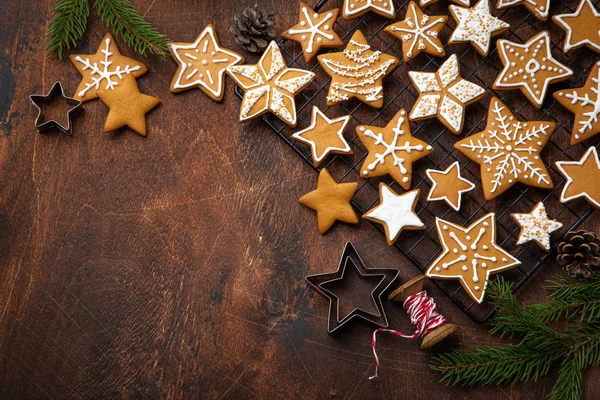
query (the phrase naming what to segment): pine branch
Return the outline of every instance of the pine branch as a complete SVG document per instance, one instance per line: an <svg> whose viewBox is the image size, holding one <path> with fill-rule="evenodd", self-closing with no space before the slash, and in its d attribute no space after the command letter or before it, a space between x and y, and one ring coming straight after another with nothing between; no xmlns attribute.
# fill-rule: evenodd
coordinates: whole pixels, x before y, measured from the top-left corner
<svg viewBox="0 0 600 400"><path fill-rule="evenodd" d="M46 46L45 50L47 55L57 54L57 57L61 60L64 58L66 51L74 48L82 37L86 29L87 21L89 14L89 5L88 0L61 0L56 6L53 12L53 18L49 26L46 36Z"/></svg>

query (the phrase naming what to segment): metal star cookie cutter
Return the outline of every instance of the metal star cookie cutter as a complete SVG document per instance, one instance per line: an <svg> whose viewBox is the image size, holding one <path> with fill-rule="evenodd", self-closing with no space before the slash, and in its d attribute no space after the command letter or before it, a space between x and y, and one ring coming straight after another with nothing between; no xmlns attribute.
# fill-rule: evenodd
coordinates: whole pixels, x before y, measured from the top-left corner
<svg viewBox="0 0 600 400"><path fill-rule="evenodd" d="M388 268L367 268L354 247L351 242L347 242L340 260L338 268L335 272L311 275L305 278L311 287L315 290L322 296L329 300L328 325L328 332L332 333L337 330L350 321L355 317L360 318L381 327L388 327L389 325L383 306L381 297L387 290L399 275L399 270ZM376 314L357 307L342 318L340 318L340 298L329 290L323 287L325 284L337 281L341 281L344 279L347 266L350 265L355 268L361 277L383 277L371 293L371 298L377 309Z"/></svg>
<svg viewBox="0 0 600 400"><path fill-rule="evenodd" d="M72 136L72 125L71 121L73 117L84 109L82 102L74 98L68 97L64 94L63 88L60 82L56 81L47 95L35 94L29 96L31 101L38 111L38 115L35 122L35 127L41 132L54 128L56 128L68 136ZM40 107L40 104L50 104L59 96L64 98L71 107L67 112L67 127L54 119L42 121L43 113L42 107Z"/></svg>

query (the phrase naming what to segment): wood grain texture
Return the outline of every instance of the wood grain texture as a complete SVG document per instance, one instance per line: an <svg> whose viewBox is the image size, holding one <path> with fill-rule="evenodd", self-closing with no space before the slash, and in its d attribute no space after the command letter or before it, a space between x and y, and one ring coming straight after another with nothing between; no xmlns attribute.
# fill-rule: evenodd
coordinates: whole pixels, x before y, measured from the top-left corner
<svg viewBox="0 0 600 400"><path fill-rule="evenodd" d="M239 102L229 80L223 104L216 104L197 90L178 95L169 93L169 83L177 67L170 60L146 59L150 72L138 81L142 92L161 98L162 104L148 115L148 138L143 138L130 131L110 135L102 132L107 109L100 101L85 103L86 111L75 120L72 139L57 133L38 134L33 126L36 114L27 96L46 92L58 78L71 94L79 82L79 75L69 62L44 57L44 37L54 2L2 0L0 18L0 399L193 398L230 399L255 398L540 399L550 391L556 374L526 385L479 388L447 388L428 367L431 351L420 351L417 343L382 335L378 342L384 370L376 382L367 381L373 370L369 324L359 324L336 335L326 334L327 304L305 285L304 276L336 267L344 242L351 239L369 266L398 266L403 282L416 274L416 269L365 220L356 227L340 224L324 237L318 234L314 213L296 203L298 198L315 187L316 174L259 120L243 125L237 122ZM192 41L207 23L216 24L222 44L240 52L227 30L235 12L253 4L254 0L134 1L136 8L173 40ZM451 341L432 351L503 343L470 320L428 283L443 313L460 327ZM542 282L560 269L553 262L540 270L518 295L524 304L544 300ZM265 7L276 9L279 31L295 23L298 7L295 1L260 0ZM92 11L88 30L77 52L92 53L107 30ZM386 302L393 328L411 330L408 319L397 304ZM585 374L585 392L590 399L600 390L600 373L594 369ZM583 228L597 229L600 219L598 212ZM138 58L119 40L121 52Z"/></svg>

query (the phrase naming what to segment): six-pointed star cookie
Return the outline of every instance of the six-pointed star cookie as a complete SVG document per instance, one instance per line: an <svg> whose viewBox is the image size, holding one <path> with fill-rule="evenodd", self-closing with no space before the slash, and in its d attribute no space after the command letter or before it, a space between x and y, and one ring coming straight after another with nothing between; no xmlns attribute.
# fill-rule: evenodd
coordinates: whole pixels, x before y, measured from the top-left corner
<svg viewBox="0 0 600 400"><path fill-rule="evenodd" d="M209 24L193 43L169 43L169 49L173 59L178 65L178 69L172 80L170 88L171 92L178 93L196 87L200 89L211 98L216 101L221 101L224 94L224 80L227 67L237 64L245 60L242 56L227 49L220 47L214 27Z"/></svg>
<svg viewBox="0 0 600 400"><path fill-rule="evenodd" d="M368 178L389 175L406 190L410 190L412 175L412 163L432 153L434 149L428 144L416 138L411 135L409 122L405 110L401 109L384 128L372 126L358 126L356 130L359 139L368 151L367 155L361 167L361 174L364 178Z"/></svg>
<svg viewBox="0 0 600 400"><path fill-rule="evenodd" d="M445 170L442 171L431 169L425 171L432 184L430 191L427 198L428 201L444 201L456 211L460 211L462 200L462 194L469 192L475 188L475 184L462 177L460 173L460 166L457 160Z"/></svg>
<svg viewBox="0 0 600 400"><path fill-rule="evenodd" d="M543 31L522 45L504 39L498 41L497 45L499 54L504 67L492 87L497 90L512 90L519 89L536 108L540 108L545 98L549 85L568 79L573 75L573 71L568 67L558 62L551 54L551 41L548 31Z"/></svg>
<svg viewBox="0 0 600 400"><path fill-rule="evenodd" d="M420 190L418 189L399 195L383 182L379 184L380 205L370 210L361 217L365 219L379 224L383 226L386 234L386 239L389 246L392 246L398 238L403 230L422 230L426 228L425 225L418 216L415 210L419 198Z"/></svg>
<svg viewBox="0 0 600 400"><path fill-rule="evenodd" d="M316 76L313 72L300 69L288 68L276 42L272 41L259 61L257 65L234 65L227 68L227 72L245 92L240 111L240 121L243 122L260 116L270 111L284 122L294 128L297 123L297 117L294 97L306 87Z"/></svg>
<svg viewBox="0 0 600 400"><path fill-rule="evenodd" d="M350 202L358 186L357 182L338 184L324 167L320 172L318 180L317 189L302 196L299 200L300 203L316 211L317 213L319 232L325 234L337 220L352 224L357 224L359 220Z"/></svg>
<svg viewBox="0 0 600 400"><path fill-rule="evenodd" d="M452 132L458 135L463 130L466 107L482 98L485 94L485 89L471 82L464 79L460 76L460 68L457 56L453 54L439 69L436 73L410 71L409 76L419 93L419 97L409 116L412 121L424 120L435 116Z"/></svg>
<svg viewBox="0 0 600 400"><path fill-rule="evenodd" d="M556 162L556 167L567 180L563 189L560 200L563 204L579 198L583 198L596 207L600 209L600 161L596 147L590 147L584 155L579 161L560 161Z"/></svg>
<svg viewBox="0 0 600 400"><path fill-rule="evenodd" d="M295 133L291 136L294 140L311 145L313 164L316 168L328 154L353 154L352 150L342 134L350 119L350 115L334 119L330 119L319 110L317 106L313 106L312 115L312 121L310 126L303 130Z"/></svg>
<svg viewBox="0 0 600 400"><path fill-rule="evenodd" d="M371 11L384 17L392 19L395 17L395 9L393 0L344 0L343 13L343 19L349 20L363 15L370 11Z"/></svg>
<svg viewBox="0 0 600 400"><path fill-rule="evenodd" d="M483 56L488 56L492 36L499 35L508 29L510 25L492 15L490 11L490 0L480 0L474 7L467 8L451 5L450 8L451 13L457 24L457 26L448 42L449 44L470 42L479 53Z"/></svg>
<svg viewBox="0 0 600 400"><path fill-rule="evenodd" d="M538 19L545 22L548 18L550 5L550 0L498 0L497 7L499 10L517 6L522 5Z"/></svg>
<svg viewBox="0 0 600 400"><path fill-rule="evenodd" d="M385 54L380 51L373 51L361 31L357 29L343 52L331 53L318 56L319 63L327 74L332 77L327 98L327 104L331 106L350 99L355 98L375 108L381 108L383 104L383 78L392 72L398 66L398 58Z"/></svg>
<svg viewBox="0 0 600 400"><path fill-rule="evenodd" d="M82 80L73 96L83 102L97 98L97 90L103 89L108 90L114 90L129 74L136 78L144 75L147 71L147 67L143 64L133 59L121 55L112 35L107 33L100 44L96 54L91 55L79 54L74 54L69 56L70 60L82 76Z"/></svg>
<svg viewBox="0 0 600 400"><path fill-rule="evenodd" d="M518 240L517 245L521 245L533 241L546 251L550 251L550 234L555 231L561 228L563 224L555 220L549 219L543 202L539 202L530 213L526 214L518 213L514 213L510 214L513 220L518 224L521 229Z"/></svg>
<svg viewBox="0 0 600 400"><path fill-rule="evenodd" d="M494 213L490 213L480 219L467 228L436 218L436 225L439 238L443 248L443 253L430 265L425 276L446 280L458 279L465 290L477 303L481 303L484 298L490 275L515 267L522 263L496 244L496 221Z"/></svg>
<svg viewBox="0 0 600 400"><path fill-rule="evenodd" d="M542 150L555 127L555 123L543 121L534 121L522 122L517 120L512 112L498 99L494 97L490 103L486 127L484 131L466 138L456 143L454 147L469 158L480 165L482 182L485 198L491 200L503 193L517 182L521 182L528 185L548 189L554 187L551 178L540 156Z"/></svg>
<svg viewBox="0 0 600 400"><path fill-rule="evenodd" d="M443 57L446 53L439 37L439 33L444 26L447 20L448 16L430 16L424 13L413 0L409 4L405 19L389 26L384 31L401 40L404 61L408 62L422 52L439 57Z"/></svg>
<svg viewBox="0 0 600 400"><path fill-rule="evenodd" d="M580 4L575 12L570 14L562 14L553 16L553 21L566 32L566 37L563 46L563 52L566 53L580 47L585 46L599 53L600 53L600 14L591 1L592 0L581 0Z"/></svg>
<svg viewBox="0 0 600 400"><path fill-rule="evenodd" d="M73 98L65 96L61 83L57 81L52 87L47 95L30 95L29 97L34 106L38 109L38 115L34 124L40 133L53 128L56 128L68 136L72 136L72 126L71 121L74 116L83 110L82 102ZM59 115L64 118L59 120L53 111L59 103L60 105L59 110L65 110L65 114Z"/></svg>
<svg viewBox="0 0 600 400"><path fill-rule="evenodd" d="M317 13L303 2L300 2L300 12L299 23L294 26L283 33L282 37L300 43L306 62L309 63L319 52L321 48L334 48L343 46L343 42L333 29L334 25L338 18L340 9L336 8L322 13Z"/></svg>

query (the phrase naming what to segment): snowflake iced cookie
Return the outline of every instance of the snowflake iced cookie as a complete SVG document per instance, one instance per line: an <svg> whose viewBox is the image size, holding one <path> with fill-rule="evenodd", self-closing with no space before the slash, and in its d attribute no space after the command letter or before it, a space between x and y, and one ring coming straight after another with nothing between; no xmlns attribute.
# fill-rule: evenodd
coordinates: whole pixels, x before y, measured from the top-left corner
<svg viewBox="0 0 600 400"><path fill-rule="evenodd" d="M437 201L444 201L456 211L460 210L462 202L462 195L474 189L476 185L462 177L460 173L460 166L458 160L443 171L432 169L425 170L427 175L432 184L427 199L428 202Z"/></svg>
<svg viewBox="0 0 600 400"><path fill-rule="evenodd" d="M484 131L468 137L456 143L454 147L466 156L481 166L481 176L485 199L491 200L500 195L518 182L539 188L548 189L554 187L551 178L540 156L542 151L555 127L555 123L543 121L532 121L522 122L517 120L514 115L499 99L494 97L490 102L486 127Z"/></svg>
<svg viewBox="0 0 600 400"><path fill-rule="evenodd" d="M282 34L282 37L297 42L301 45L304 57L308 64L317 55L321 48L335 48L343 46L343 42L333 29L339 15L339 9L337 8L321 13L317 13L303 2L300 2L300 15L298 24L289 29Z"/></svg>
<svg viewBox="0 0 600 400"><path fill-rule="evenodd" d="M392 19L395 17L395 9L393 0L344 0L343 11L343 18L347 20L353 19L361 16L370 11L387 18Z"/></svg>
<svg viewBox="0 0 600 400"><path fill-rule="evenodd" d="M388 186L382 182L379 186L380 204L363 215L362 218L382 225L384 228L388 245L392 246L398 238L403 230L423 230L427 228L415 211L419 198L420 190L418 189L399 195Z"/></svg>
<svg viewBox="0 0 600 400"><path fill-rule="evenodd" d="M556 166L559 171L567 180L561 194L560 201L566 203L579 198L583 198L595 207L600 209L600 161L596 147L590 147L579 161L560 161L556 162Z"/></svg>
<svg viewBox="0 0 600 400"><path fill-rule="evenodd" d="M553 22L566 32L566 37L563 44L563 52L566 53L581 47L585 46L600 54L600 13L593 4L591 0L582 0L574 13L556 15L552 17Z"/></svg>
<svg viewBox="0 0 600 400"><path fill-rule="evenodd" d="M522 45L503 39L498 41L497 46L501 61L504 67L492 87L497 90L520 90L537 109L541 108L550 84L566 80L573 76L573 71L568 67L558 62L551 54L551 41L548 31L543 31Z"/></svg>
<svg viewBox="0 0 600 400"><path fill-rule="evenodd" d="M70 60L82 76L82 80L79 85L73 97L84 102L97 98L97 89L113 90L130 74L135 78L142 76L147 72L147 67L143 64L133 59L123 56L120 52L111 34L107 33L101 42L96 53L92 55L78 54L69 55Z"/></svg>
<svg viewBox="0 0 600 400"><path fill-rule="evenodd" d="M177 93L197 87L212 99L216 101L221 101L224 94L224 82L227 67L243 62L244 58L239 54L219 46L218 39L214 27L209 24L202 32L193 43L170 43L169 48L172 58L178 65L177 71L173 78L170 88L171 92Z"/></svg>
<svg viewBox="0 0 600 400"><path fill-rule="evenodd" d="M344 130L350 120L350 116L344 116L339 118L331 119L321 112L317 106L313 106L311 124L307 128L292 135L292 139L311 146L312 157L314 166L318 167L323 160L330 154L352 154L353 152L343 135Z"/></svg>
<svg viewBox="0 0 600 400"><path fill-rule="evenodd" d="M548 20L550 4L550 0L498 0L497 7L499 10L514 7L520 5L522 5L539 20L544 21Z"/></svg>
<svg viewBox="0 0 600 400"><path fill-rule="evenodd" d="M520 228L520 232L517 245L521 245L533 241L543 249L546 251L550 251L550 234L561 228L563 224L555 220L549 219L543 202L539 202L530 213L526 214L522 213L514 213L510 214L512 219L515 221Z"/></svg>
<svg viewBox="0 0 600 400"><path fill-rule="evenodd" d="M476 303L482 303L489 280L490 275L513 268L522 263L499 246L496 242L496 217L494 213L489 213L467 228L449 222L439 218L436 219L436 224L438 236L443 248L443 253L431 264L426 273L427 277L445 280L451 280L458 279L461 285Z"/></svg>
<svg viewBox="0 0 600 400"><path fill-rule="evenodd" d="M361 31L357 29L343 52L331 53L318 56L319 63L327 74L332 77L327 98L327 105L331 106L350 99L355 98L375 108L381 108L383 104L383 78L392 72L398 65L398 58L385 54L380 51L373 51Z"/></svg>
<svg viewBox="0 0 600 400"><path fill-rule="evenodd" d="M404 21L397 22L387 27L384 31L402 41L403 61L408 62L422 52L438 57L445 57L445 51L438 34L444 26L448 18L447 16L430 16L424 13L413 0L409 4Z"/></svg>
<svg viewBox="0 0 600 400"><path fill-rule="evenodd" d="M436 73L410 71L409 76L420 95L409 116L412 121L417 121L435 117L454 134L460 134L464 126L465 112L466 107L482 98L485 94L485 89L471 82L464 79L460 76L460 66L456 55L452 55L439 69Z"/></svg>
<svg viewBox="0 0 600 400"><path fill-rule="evenodd" d="M359 139L368 151L360 171L362 178L368 178L389 175L406 190L410 190L412 175L412 164L418 160L425 157L434 151L433 147L411 135L409 122L405 110L401 109L388 124L386 127L364 126L357 126L356 131Z"/></svg>
<svg viewBox="0 0 600 400"><path fill-rule="evenodd" d="M511 25L493 16L490 10L490 0L480 0L477 4L470 8L466 8L453 5L450 6L450 11L457 24L457 26L448 42L449 44L462 43L471 43L476 50L483 56L488 55L492 37L500 34L507 30Z"/></svg>
<svg viewBox="0 0 600 400"><path fill-rule="evenodd" d="M272 41L256 65L234 65L227 68L227 72L245 92L240 111L239 121L243 122L263 115L270 111L289 126L295 127L297 123L297 118L295 102L295 96L301 92L315 77L314 72L298 69L288 68L276 42Z"/></svg>
<svg viewBox="0 0 600 400"><path fill-rule="evenodd" d="M356 224L360 221L350 202L358 186L358 182L348 183L340 183L339 185L324 167L320 173L318 179L317 189L302 196L299 200L300 203L316 211L317 213L318 227L321 234L326 233L336 221L340 221L352 224Z"/></svg>
<svg viewBox="0 0 600 400"><path fill-rule="evenodd" d="M440 0L420 0L420 6L422 7L426 7L438 2ZM454 3L465 7L469 7L470 5L470 0L449 0Z"/></svg>

